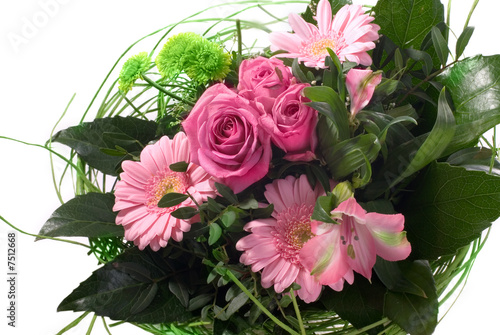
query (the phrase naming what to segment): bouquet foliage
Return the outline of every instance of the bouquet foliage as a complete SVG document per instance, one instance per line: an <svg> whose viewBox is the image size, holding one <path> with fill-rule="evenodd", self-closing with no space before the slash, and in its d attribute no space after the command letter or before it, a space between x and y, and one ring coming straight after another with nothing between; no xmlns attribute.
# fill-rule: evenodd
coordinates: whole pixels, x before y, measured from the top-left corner
<svg viewBox="0 0 500 335"><path fill-rule="evenodd" d="M133 45L116 62L78 125L58 131L45 147L68 163L61 180L73 176L76 196L58 207L40 230L38 238L85 237L100 266L59 304L59 311L84 311L64 332L89 314L130 323L153 334L432 334L438 322L438 310L467 275L485 240L483 233L500 215L499 149L482 135L500 123L500 56L462 57L474 29L467 24L457 35L455 50L450 49L448 41L453 37L443 4L436 0L381 0L373 7L362 7L345 0L304 2L304 13L290 13L288 31L271 30L274 24L287 21L272 14L272 7L298 1L241 1L241 8L225 18L205 18L194 16L145 37ZM248 21L237 18L249 9L258 10L269 22ZM181 30L185 22L209 25L203 34ZM268 35L269 45L260 46L259 39L245 40L254 30ZM130 55L129 50L139 42L150 42L152 49ZM66 158L51 147L59 143L72 149ZM92 108L96 110L93 120L83 122Z"/></svg>

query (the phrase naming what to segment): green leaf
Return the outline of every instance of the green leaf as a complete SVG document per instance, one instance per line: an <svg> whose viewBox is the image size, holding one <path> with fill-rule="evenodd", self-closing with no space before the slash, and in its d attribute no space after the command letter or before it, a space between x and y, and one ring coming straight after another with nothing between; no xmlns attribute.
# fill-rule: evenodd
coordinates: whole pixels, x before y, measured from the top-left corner
<svg viewBox="0 0 500 335"><path fill-rule="evenodd" d="M216 188L218 192L221 196L227 200L232 204L238 204L238 199L237 197L231 189L227 186L216 182L215 185Z"/></svg>
<svg viewBox="0 0 500 335"><path fill-rule="evenodd" d="M345 104L337 92L335 92L332 88L325 86L316 86L314 87L308 87L304 88L303 93L306 97L312 101L309 105L328 118L333 121L337 129L339 140L344 140L350 137L348 114ZM326 105L321 103L328 103Z"/></svg>
<svg viewBox="0 0 500 335"><path fill-rule="evenodd" d="M409 293L403 293L388 291L385 297L384 308L384 314L404 329L404 330L412 335L428 335L432 334L437 324L438 305L437 294L432 272L431 268L427 261L416 261L411 263L407 262L403 271L409 280L424 290L426 297L423 297Z"/></svg>
<svg viewBox="0 0 500 335"><path fill-rule="evenodd" d="M473 33L475 28L470 26L464 28L464 29L460 35L457 40L456 47L456 54L455 58L457 59L461 57L465 49L468 44Z"/></svg>
<svg viewBox="0 0 500 335"><path fill-rule="evenodd" d="M480 236L481 232L500 216L500 177L477 171L469 171L464 168L452 166L446 163L433 163L415 181L416 189L401 203L405 205L398 209L405 217L405 228L407 232L407 237L412 246L412 255L419 258L434 259L440 256L453 254L460 248L467 245Z"/></svg>
<svg viewBox="0 0 500 335"><path fill-rule="evenodd" d="M477 143L479 137L489 129L500 123L500 82L498 79L500 76L500 55L492 56L478 56L461 61L446 70L435 79L445 86L453 101L454 105L454 114L457 125L454 137L445 153L450 154L460 149L473 146Z"/></svg>
<svg viewBox="0 0 500 335"><path fill-rule="evenodd" d="M58 307L58 311L91 311L101 316L106 316L114 320L123 320L128 322L149 323L158 323L181 322L191 319L192 315L183 307L175 295L170 292L166 280L165 265L161 266L164 262L157 253L147 250L141 251L136 248L130 248L113 261L94 271L92 275L78 286L69 296L64 299ZM121 263L137 264L145 270L152 279L148 281L138 280L126 272L122 271Z"/></svg>
<svg viewBox="0 0 500 335"><path fill-rule="evenodd" d="M336 224L337 222L332 219L330 212L334 209L333 198L333 194L330 194L326 196L320 196L316 201L315 207L312 214L311 219L320 221L328 223Z"/></svg>
<svg viewBox="0 0 500 335"><path fill-rule="evenodd" d="M381 147L380 142L375 134L365 134L349 139L328 147L320 147L325 159L334 179L340 179L347 176L359 168L365 165L367 159L371 162L377 157Z"/></svg>
<svg viewBox="0 0 500 335"><path fill-rule="evenodd" d="M189 288L184 280L179 280L181 279L177 277L171 280L170 280L168 285L170 292L171 292L176 296L183 306L187 308L189 304L189 296L188 292Z"/></svg>
<svg viewBox="0 0 500 335"><path fill-rule="evenodd" d="M86 194L77 196L56 209L40 230L39 235L52 237L67 236L80 236L93 238L100 237L105 237L124 236L124 231L122 226L116 225L115 221L116 215L113 211L115 199L114 195L109 193L88 193Z"/></svg>
<svg viewBox="0 0 500 335"><path fill-rule="evenodd" d="M183 161L175 163L169 165L169 169L172 171L179 172L186 172L189 165L187 162Z"/></svg>
<svg viewBox="0 0 500 335"><path fill-rule="evenodd" d="M410 176L421 169L434 160L440 158L443 152L450 142L453 137L455 129L454 127L455 121L451 110L446 100L444 87L439 96L438 103L438 113L436 121L433 128L409 163L402 172L394 179L389 187L393 187L405 178Z"/></svg>
<svg viewBox="0 0 500 335"><path fill-rule="evenodd" d="M373 278L371 283L365 278L355 273L355 278L352 285L344 284L343 290L339 292L329 289L325 289L322 294L320 300L328 311L335 311L339 316L353 324L358 329L378 321L383 317L383 308L384 296L386 292L386 288L379 282L377 278ZM377 334L382 330L378 326L377 328L368 330L367 334Z"/></svg>
<svg viewBox="0 0 500 335"><path fill-rule="evenodd" d="M237 216L235 212L231 210L227 210L221 217L221 221L226 228L231 226L235 221Z"/></svg>
<svg viewBox="0 0 500 335"><path fill-rule="evenodd" d="M387 261L377 256L377 261L373 269L376 273L378 277L387 288L393 292L406 293L412 294L418 296L425 298L427 297L425 291L415 283L408 279L404 272L400 266L401 262L393 262Z"/></svg>
<svg viewBox="0 0 500 335"><path fill-rule="evenodd" d="M166 208L178 205L185 201L185 200L189 198L189 196L185 194L172 192L164 195L159 201L157 205L160 208Z"/></svg>
<svg viewBox="0 0 500 335"><path fill-rule="evenodd" d="M274 205L272 204L269 205L263 208L260 208L252 210L252 217L253 219L268 218L270 217L274 210Z"/></svg>
<svg viewBox="0 0 500 335"><path fill-rule="evenodd" d="M190 207L181 207L171 213L172 216L179 219L186 220L190 219L196 215L198 214L198 210L196 208Z"/></svg>
<svg viewBox="0 0 500 335"><path fill-rule="evenodd" d="M431 31L432 27L443 21L444 21L444 8L439 0L379 0L375 6L374 11L377 15L375 21L381 28L380 33L388 37L398 46L402 49L409 49L407 48L419 49L426 35Z"/></svg>
<svg viewBox="0 0 500 335"><path fill-rule="evenodd" d="M215 244L218 241L222 234L222 228L216 223L211 223L209 227L210 227L209 231L209 235L208 244L211 245Z"/></svg>
<svg viewBox="0 0 500 335"><path fill-rule="evenodd" d="M500 177L500 163L495 159L491 160L494 155L491 149L487 148L477 147L467 148L459 151L453 154L448 157L447 162L451 165L464 167L468 170L481 171L494 174Z"/></svg>
<svg viewBox="0 0 500 335"><path fill-rule="evenodd" d="M118 176L120 165L123 160L132 158L132 156L125 154L117 157L116 146L122 148L129 153L139 153L143 147L155 138L157 128L157 124L153 121L148 121L132 117L120 117L116 116L111 118L102 118L63 130L54 135L52 141L64 144L75 150L88 165L106 174L114 176ZM106 149L114 150L116 154L110 155L106 154Z"/></svg>
<svg viewBox="0 0 500 335"><path fill-rule="evenodd" d="M447 42L443 36L439 28L435 26L436 27L432 27L431 32L432 39L434 48L435 48L438 57L441 63L441 65L445 66L447 64L447 60L449 51L448 47Z"/></svg>

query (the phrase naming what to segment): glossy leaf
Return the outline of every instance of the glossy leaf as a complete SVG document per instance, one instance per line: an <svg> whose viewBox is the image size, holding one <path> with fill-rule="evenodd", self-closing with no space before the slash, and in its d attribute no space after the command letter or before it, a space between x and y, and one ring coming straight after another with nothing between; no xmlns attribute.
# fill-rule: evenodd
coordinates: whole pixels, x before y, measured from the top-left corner
<svg viewBox="0 0 500 335"><path fill-rule="evenodd" d="M438 305L437 294L432 272L431 268L427 261L417 261L410 263L406 262L403 271L409 280L425 292L425 297L408 293L393 292L389 290L385 296L384 309L384 314L399 325L408 333L412 335L429 335L433 333L437 323Z"/></svg>
<svg viewBox="0 0 500 335"><path fill-rule="evenodd" d="M124 231L122 226L116 225L115 221L116 215L113 211L115 199L114 195L109 193L89 193L87 194L78 196L68 201L56 209L40 230L39 235L52 237L67 236L80 236L93 238L100 237L124 236Z"/></svg>
<svg viewBox="0 0 500 335"><path fill-rule="evenodd" d="M373 278L371 283L365 278L355 273L355 277L353 285L348 285L346 282L342 291L337 292L328 288L324 290L320 300L328 311L334 311L345 320L347 320L357 328L361 328L378 321L383 317L383 310L384 296L387 289L379 282L377 278ZM380 327L366 331L369 334L378 334L380 331Z"/></svg>
<svg viewBox="0 0 500 335"><path fill-rule="evenodd" d="M349 127L348 113L346 109L345 104L338 94L332 88L325 86L318 86L314 87L307 87L303 89L303 94L312 101L309 105L333 121L337 129L339 139L344 140L350 138ZM323 104L320 103L327 103L328 108Z"/></svg>
<svg viewBox="0 0 500 335"><path fill-rule="evenodd" d="M446 163L432 163L415 182L416 187L404 201L404 206L399 209L405 217L405 227L408 239L412 246L412 255L419 258L434 259L440 256L453 254L460 248L467 245L480 236L481 232L500 216L500 177L477 171L469 171L464 168L452 166Z"/></svg>
<svg viewBox="0 0 500 335"><path fill-rule="evenodd" d="M482 171L488 173L494 174L500 176L500 162L492 158L494 154L491 149L478 147L471 148L467 148L459 151L453 154L448 157L447 162L451 165L464 167L468 170Z"/></svg>
<svg viewBox="0 0 500 335"><path fill-rule="evenodd" d="M414 49L419 49L426 35L431 31L432 27L443 21L444 21L444 8L439 0L379 0L373 10L377 13L375 22L381 27L380 33L388 37L398 46L403 49L413 48Z"/></svg>
<svg viewBox="0 0 500 335"><path fill-rule="evenodd" d="M467 147L475 146L480 136L489 129L500 123L500 83L498 79L500 76L500 55L492 56L478 56L466 59L449 68L435 79L445 86L453 101L454 107L453 111L457 125L454 138L444 153L450 154L460 149Z"/></svg>
<svg viewBox="0 0 500 335"><path fill-rule="evenodd" d="M449 51L447 42L443 36L439 28L435 27L434 26L431 30L431 34L434 48L435 48L438 57L441 63L441 65L445 66L447 64L447 60Z"/></svg>
<svg viewBox="0 0 500 335"><path fill-rule="evenodd" d="M330 147L322 147L321 149L325 159L334 179L340 179L347 176L359 168L365 165L367 159L371 162L376 158L380 150L381 146L376 135L374 134L365 134L347 140Z"/></svg>
<svg viewBox="0 0 500 335"><path fill-rule="evenodd" d="M216 188L218 193L232 204L236 204L238 203L238 199L237 197L231 189L227 186L216 182L215 185Z"/></svg>
<svg viewBox="0 0 500 335"><path fill-rule="evenodd" d="M453 137L455 129L454 130L455 121L451 110L446 100L445 92L444 88L439 95L438 106L438 113L436 121L433 128L409 163L401 173L394 179L390 185L391 188L404 179L410 176L421 169L434 160L440 158L443 152Z"/></svg>
<svg viewBox="0 0 500 335"><path fill-rule="evenodd" d="M131 248L111 262L98 269L87 279L83 282L67 297L59 304L58 311L92 311L101 316L106 316L114 320L124 320L130 322L149 323L180 322L190 319L191 315L181 304L175 295L170 292L166 280L167 276L164 268L160 267L163 261L158 254L147 250L141 251L136 248ZM137 264L136 270L144 271L142 278L151 277L150 281L138 280L130 274L123 270L122 263L129 264Z"/></svg>
<svg viewBox="0 0 500 335"><path fill-rule="evenodd" d="M464 29L458 38L456 44L456 54L455 58L457 59L461 57L465 49L469 42L470 38L471 38L474 31L474 27L469 26L464 28Z"/></svg>
<svg viewBox="0 0 500 335"><path fill-rule="evenodd" d="M53 136L52 141L64 144L70 147L76 151L88 165L106 174L117 176L119 171L121 162L125 159L131 159L132 155L124 154L118 157L116 149L118 146L129 153L138 155L144 146L156 137L157 124L153 121L148 121L131 117L120 117L116 116L111 118L101 118L62 130ZM106 154L106 149L110 149L114 151L113 155Z"/></svg>

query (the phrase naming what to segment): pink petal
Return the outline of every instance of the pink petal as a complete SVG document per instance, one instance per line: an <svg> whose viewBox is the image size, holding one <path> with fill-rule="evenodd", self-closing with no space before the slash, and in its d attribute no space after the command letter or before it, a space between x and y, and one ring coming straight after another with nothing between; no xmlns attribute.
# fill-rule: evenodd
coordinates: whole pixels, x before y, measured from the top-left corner
<svg viewBox="0 0 500 335"><path fill-rule="evenodd" d="M332 14L330 2L327 0L322 0L318 3L317 10L317 15L315 18L317 21L319 30L321 34L328 34L331 29L332 19Z"/></svg>

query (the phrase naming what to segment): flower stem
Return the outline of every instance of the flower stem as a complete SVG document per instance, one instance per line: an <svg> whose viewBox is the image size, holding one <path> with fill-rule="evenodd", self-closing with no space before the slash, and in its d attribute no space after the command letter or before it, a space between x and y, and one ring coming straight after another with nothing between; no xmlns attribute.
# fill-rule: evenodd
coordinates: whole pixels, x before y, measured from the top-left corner
<svg viewBox="0 0 500 335"><path fill-rule="evenodd" d="M289 333L293 335L301 335L295 331L275 317L269 310L262 305L260 301L253 296L247 289L234 275L229 269L226 269L226 275L245 293L259 308L265 314L277 325Z"/></svg>
<svg viewBox="0 0 500 335"><path fill-rule="evenodd" d="M147 75L142 74L142 78L151 85L160 91L174 99L194 107L194 103L183 98L167 90L166 90L160 85L156 82L146 76Z"/></svg>
<svg viewBox="0 0 500 335"><path fill-rule="evenodd" d="M306 335L306 333L301 315L300 311L295 294L294 290L292 289L290 290L290 294L292 301L293 305L297 318L299 325L300 330L302 335Z"/></svg>

